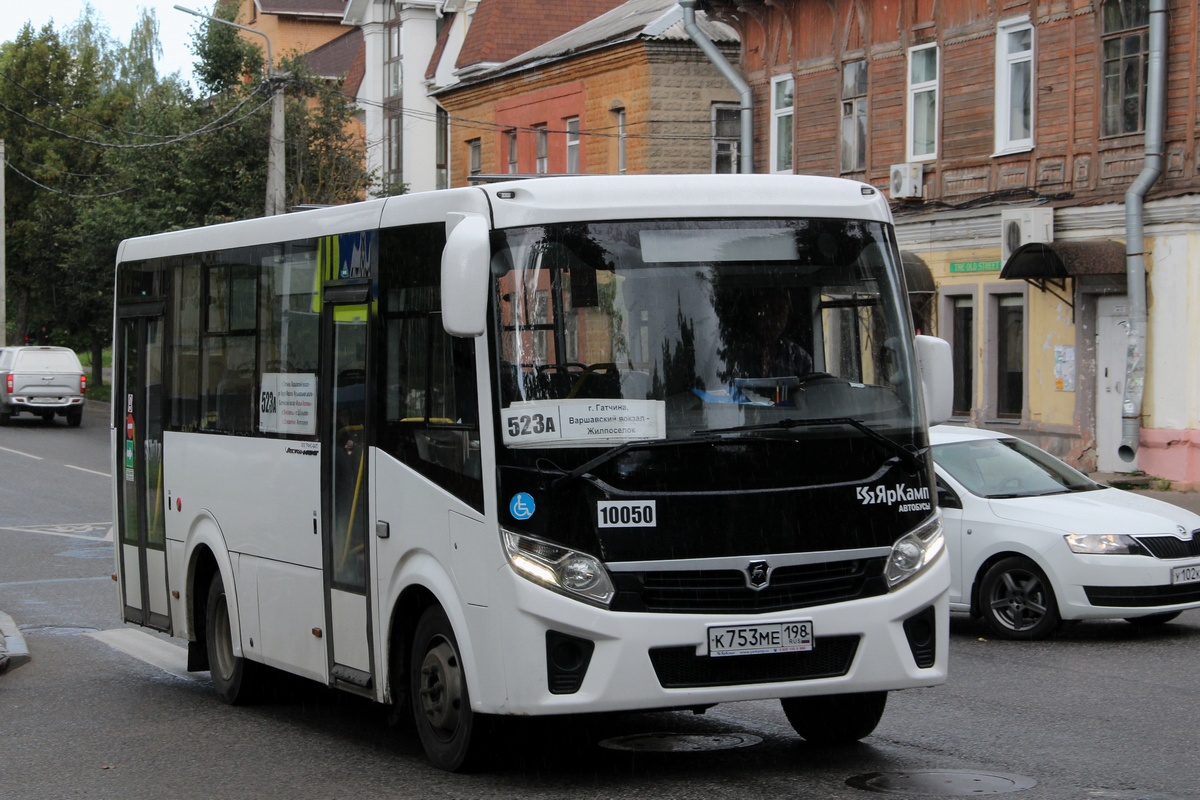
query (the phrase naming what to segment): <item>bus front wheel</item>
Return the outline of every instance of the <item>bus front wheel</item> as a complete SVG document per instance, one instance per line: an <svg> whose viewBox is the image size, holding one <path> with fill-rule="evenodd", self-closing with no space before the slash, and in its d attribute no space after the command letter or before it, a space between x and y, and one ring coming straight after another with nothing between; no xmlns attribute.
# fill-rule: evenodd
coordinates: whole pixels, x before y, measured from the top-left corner
<svg viewBox="0 0 1200 800"><path fill-rule="evenodd" d="M481 720L472 712L466 678L453 629L443 609L435 604L424 611L417 625L413 641L410 675L410 695L416 727L425 753L434 766L447 771L464 771L477 766L484 750Z"/></svg>
<svg viewBox="0 0 1200 800"><path fill-rule="evenodd" d="M220 571L214 574L210 584L206 607L206 641L211 678L214 689L220 698L231 705L242 705L253 701L256 673L258 665L234 654L228 603Z"/></svg>
<svg viewBox="0 0 1200 800"><path fill-rule="evenodd" d="M881 720L886 705L887 691L781 699L781 705L791 725L798 734L811 744L819 746L835 746L851 744L871 734Z"/></svg>

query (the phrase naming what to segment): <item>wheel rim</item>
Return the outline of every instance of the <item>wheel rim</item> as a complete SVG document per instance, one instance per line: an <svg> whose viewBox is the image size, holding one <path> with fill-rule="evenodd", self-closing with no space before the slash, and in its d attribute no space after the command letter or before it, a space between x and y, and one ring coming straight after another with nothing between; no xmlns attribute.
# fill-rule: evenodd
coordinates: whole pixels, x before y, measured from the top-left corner
<svg viewBox="0 0 1200 800"><path fill-rule="evenodd" d="M1004 573L994 585L989 600L989 606L995 620L1008 630L1016 632L1024 632L1034 628L1049 615L1048 596L1045 585L1039 576L1031 572L1023 570L1011 570Z"/></svg>
<svg viewBox="0 0 1200 800"><path fill-rule="evenodd" d="M221 678L228 680L233 673L234 659L231 629L225 596L223 594L217 599L213 622L213 651L210 655L215 657L215 664L211 665L216 668Z"/></svg>
<svg viewBox="0 0 1200 800"><path fill-rule="evenodd" d="M462 695L463 683L460 663L456 651L451 643L443 638L437 640L428 650L421 665L418 697L422 711L433 733L442 741L448 741L454 736L459 726L462 715Z"/></svg>

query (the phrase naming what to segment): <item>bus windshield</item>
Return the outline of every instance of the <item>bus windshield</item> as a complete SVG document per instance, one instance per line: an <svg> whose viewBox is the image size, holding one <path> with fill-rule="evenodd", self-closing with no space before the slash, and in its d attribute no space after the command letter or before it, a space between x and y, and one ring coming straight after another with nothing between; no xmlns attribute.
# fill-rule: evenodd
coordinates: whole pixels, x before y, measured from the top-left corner
<svg viewBox="0 0 1200 800"><path fill-rule="evenodd" d="M669 220L556 224L499 231L501 241L493 260L493 299L502 441L509 449L602 446L752 430L801 430L806 422L847 418L882 432L911 432L921 424L914 369L904 343L911 338L891 228L884 223L849 219L783 219Z"/></svg>

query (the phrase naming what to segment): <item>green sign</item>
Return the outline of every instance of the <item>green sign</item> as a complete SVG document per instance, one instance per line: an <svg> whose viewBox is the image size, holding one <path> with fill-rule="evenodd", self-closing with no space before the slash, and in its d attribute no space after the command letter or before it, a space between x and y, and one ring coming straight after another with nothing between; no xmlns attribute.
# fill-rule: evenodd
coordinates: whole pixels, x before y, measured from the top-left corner
<svg viewBox="0 0 1200 800"><path fill-rule="evenodd" d="M993 261L978 261L950 262L949 269L950 273L970 273L999 271L1002 265L1000 261L995 260Z"/></svg>

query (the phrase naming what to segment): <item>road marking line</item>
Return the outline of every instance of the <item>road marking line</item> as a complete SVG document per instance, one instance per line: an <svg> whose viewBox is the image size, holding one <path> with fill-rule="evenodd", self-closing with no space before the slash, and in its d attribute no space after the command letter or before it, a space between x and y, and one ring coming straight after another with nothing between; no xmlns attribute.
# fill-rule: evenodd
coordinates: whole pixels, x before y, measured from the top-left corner
<svg viewBox="0 0 1200 800"><path fill-rule="evenodd" d="M101 472L94 470L73 465L66 464L65 467L88 473L108 478L112 478L111 473Z"/></svg>
<svg viewBox="0 0 1200 800"><path fill-rule="evenodd" d="M103 523L84 523L53 526L24 526L20 527L0 525L0 531L26 533L73 538L96 542L113 542L113 523L105 522ZM105 535L97 536L77 531L93 531L105 528Z"/></svg>
<svg viewBox="0 0 1200 800"><path fill-rule="evenodd" d="M205 679L204 673L191 673L187 671L187 653L186 649L145 632L130 628L119 628L85 634L114 648L177 677L192 681Z"/></svg>
<svg viewBox="0 0 1200 800"><path fill-rule="evenodd" d="M38 460L44 460L43 457L17 450L4 447L0 447L0 451L7 452L33 459Z"/></svg>

